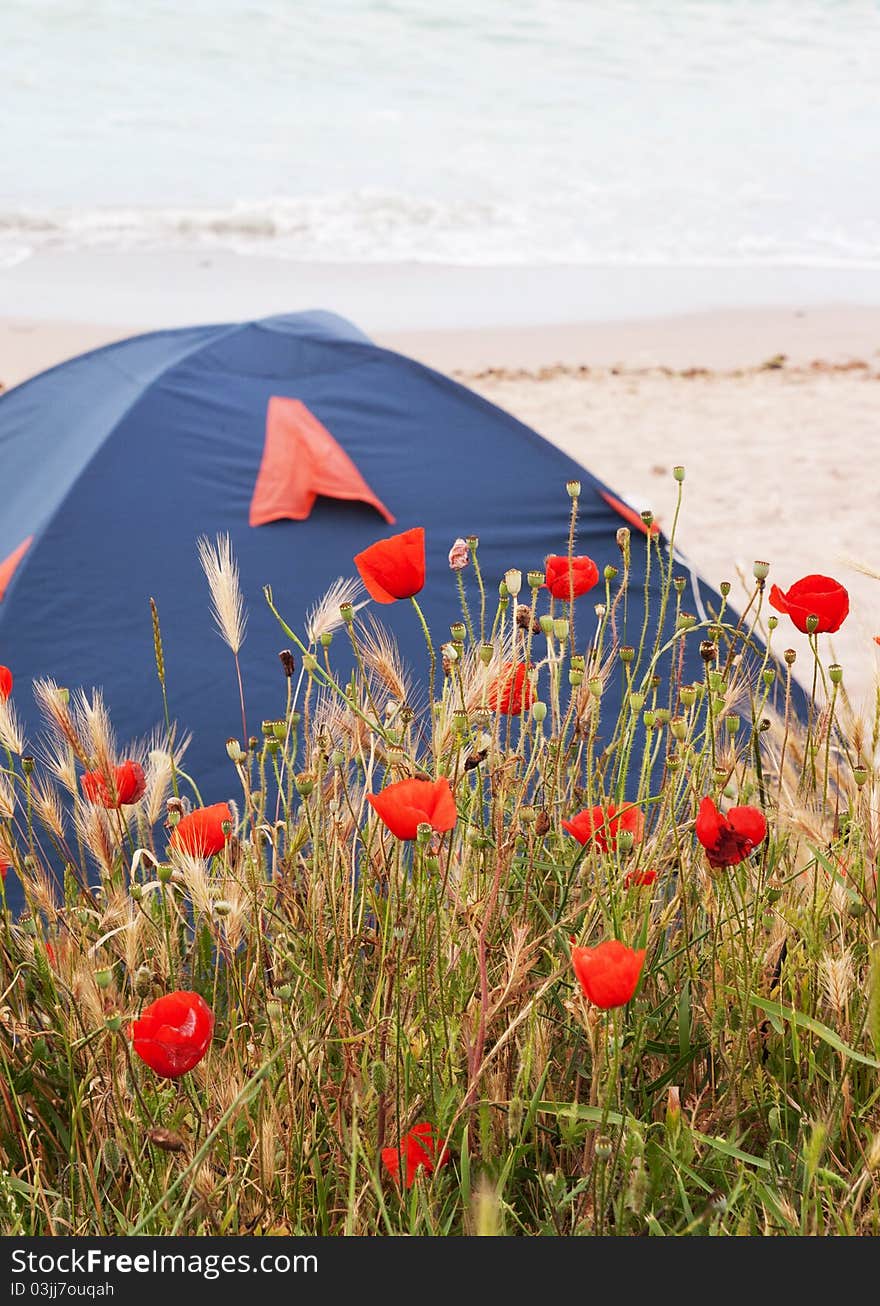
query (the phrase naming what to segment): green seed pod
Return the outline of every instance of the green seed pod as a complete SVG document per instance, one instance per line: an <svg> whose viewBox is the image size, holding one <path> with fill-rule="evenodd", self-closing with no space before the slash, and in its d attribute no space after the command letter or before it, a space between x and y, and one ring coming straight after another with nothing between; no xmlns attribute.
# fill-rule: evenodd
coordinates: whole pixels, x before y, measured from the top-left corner
<svg viewBox="0 0 880 1306"><path fill-rule="evenodd" d="M95 973L95 980L99 989L104 990L108 989L112 983L113 977L112 969L101 969Z"/></svg>
<svg viewBox="0 0 880 1306"><path fill-rule="evenodd" d="M541 724L546 719L547 713L547 704L539 700L533 703L531 709L531 714L536 723Z"/></svg>
<svg viewBox="0 0 880 1306"><path fill-rule="evenodd" d="M135 972L132 982L133 990L137 997L142 998L148 997L152 991L153 987L153 974L151 968L145 965L141 965Z"/></svg>
<svg viewBox="0 0 880 1306"><path fill-rule="evenodd" d="M169 884L172 878L173 870L170 864L161 864L156 869L157 880L162 884Z"/></svg>

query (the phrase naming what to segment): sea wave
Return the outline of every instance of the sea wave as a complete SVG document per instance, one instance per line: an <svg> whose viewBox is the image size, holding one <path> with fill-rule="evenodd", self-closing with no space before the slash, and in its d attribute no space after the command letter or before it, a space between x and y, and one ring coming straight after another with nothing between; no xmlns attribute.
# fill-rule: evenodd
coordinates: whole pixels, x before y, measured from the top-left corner
<svg viewBox="0 0 880 1306"><path fill-rule="evenodd" d="M817 224L786 235L734 225L683 226L672 212L665 221L636 231L617 221L616 207L591 193L574 205L570 196L533 205L438 199L364 187L356 191L237 202L229 207L115 207L19 208L0 213L0 266L9 268L42 251L94 250L214 249L322 263L422 262L482 266L547 264L628 267L685 266L691 267L788 266L877 269L880 265L880 222L865 225L859 233Z"/></svg>

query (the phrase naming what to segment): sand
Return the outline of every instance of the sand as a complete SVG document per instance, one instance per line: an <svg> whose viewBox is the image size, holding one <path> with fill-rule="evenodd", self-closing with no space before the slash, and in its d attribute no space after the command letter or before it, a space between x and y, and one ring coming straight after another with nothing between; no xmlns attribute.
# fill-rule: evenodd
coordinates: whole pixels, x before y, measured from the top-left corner
<svg viewBox="0 0 880 1306"><path fill-rule="evenodd" d="M404 331L372 326L380 341L441 368L530 424L639 506L650 506L669 528L677 489L671 467L686 467L685 500L677 540L695 567L714 585L727 578L740 598L756 558L771 563L770 579L784 588L810 571L835 576L850 589L852 612L840 633L821 642L843 665L846 684L856 701L871 701L878 653L872 637L880 632L880 582L854 570L853 558L880 571L880 535L877 530L877 488L880 483L880 309L853 305L704 312L661 318L503 327L478 326ZM0 379L8 386L64 358L131 333L131 327L8 317L0 321ZM777 637L798 650L797 672L807 682L812 671L806 642L783 618Z"/></svg>

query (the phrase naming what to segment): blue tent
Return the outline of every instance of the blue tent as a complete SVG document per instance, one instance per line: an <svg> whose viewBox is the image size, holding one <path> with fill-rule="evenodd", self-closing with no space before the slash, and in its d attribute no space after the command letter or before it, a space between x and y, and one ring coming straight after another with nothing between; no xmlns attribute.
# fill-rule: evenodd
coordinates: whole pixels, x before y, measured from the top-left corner
<svg viewBox="0 0 880 1306"><path fill-rule="evenodd" d="M48 675L69 687L102 686L120 739L143 736L162 719L148 600L155 597L162 622L171 715L194 734L187 767L198 778L206 803L236 791L224 741L242 731L231 657L212 627L206 582L197 559L196 538L228 531L238 560L250 619L242 657L251 732L283 710L284 684L277 652L288 642L263 601L262 587L271 584L280 611L300 630L307 609L336 577L354 575L352 556L378 538L419 524L426 527L429 578L423 602L439 645L461 613L446 556L455 537L476 534L486 585L494 592L507 567L540 568L547 554L566 552L569 503L563 486L572 477L584 484L577 547L602 565L621 561L615 536L622 518L597 479L522 423L443 375L374 344L351 324L329 313L311 312L248 322L156 332L117 343L62 364L0 396L0 461L4 490L0 529L0 564L9 559L0 611L0 659L16 676L15 701L33 742L39 725L28 681ZM296 400L345 453L372 491L397 520L391 527L371 504L319 496L308 518L251 524L255 490L267 453L267 413L271 399ZM426 666L423 637L409 605L383 611L414 670ZM634 531L630 620L639 622L638 601L644 578L644 549ZM719 601L690 575L683 607L698 614ZM683 671L686 679L701 678L704 671L694 648ZM594 623L591 600L583 599L582 634Z"/></svg>

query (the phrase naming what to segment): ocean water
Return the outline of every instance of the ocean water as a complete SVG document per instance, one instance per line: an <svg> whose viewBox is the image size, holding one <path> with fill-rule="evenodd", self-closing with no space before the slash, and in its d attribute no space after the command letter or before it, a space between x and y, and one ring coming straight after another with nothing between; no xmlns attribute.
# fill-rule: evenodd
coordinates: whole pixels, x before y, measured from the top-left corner
<svg viewBox="0 0 880 1306"><path fill-rule="evenodd" d="M1 0L0 103L4 157L0 183L0 265L12 266L45 249L217 247L318 262L416 261L487 265L880 267L880 5L867 0L347 0Z"/></svg>

